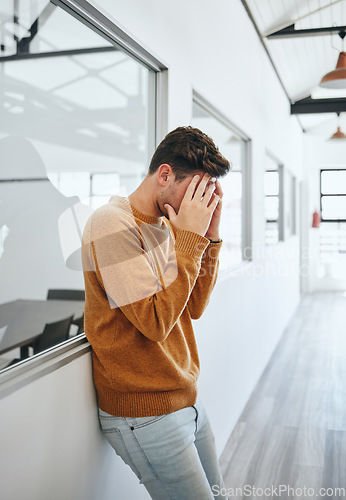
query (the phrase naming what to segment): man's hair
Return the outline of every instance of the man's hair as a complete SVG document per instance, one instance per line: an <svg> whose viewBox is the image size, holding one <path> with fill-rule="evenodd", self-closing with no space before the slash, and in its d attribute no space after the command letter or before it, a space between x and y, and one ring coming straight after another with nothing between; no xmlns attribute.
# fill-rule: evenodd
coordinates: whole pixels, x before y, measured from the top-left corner
<svg viewBox="0 0 346 500"><path fill-rule="evenodd" d="M220 177L226 175L231 168L230 162L221 154L218 148L210 137L197 128L190 126L181 126L168 133L156 149L150 163L148 174L151 175L163 164L170 164L177 181L181 181L188 175L193 174L198 171L202 171L207 173L212 177Z"/></svg>

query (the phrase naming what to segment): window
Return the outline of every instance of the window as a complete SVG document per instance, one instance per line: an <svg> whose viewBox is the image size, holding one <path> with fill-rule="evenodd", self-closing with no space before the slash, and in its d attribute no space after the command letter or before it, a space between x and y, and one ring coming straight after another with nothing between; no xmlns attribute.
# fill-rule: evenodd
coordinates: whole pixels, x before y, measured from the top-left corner
<svg viewBox="0 0 346 500"><path fill-rule="evenodd" d="M33 339L42 333L47 323L63 319L51 302L47 308L48 291L52 289L73 289L83 293L84 284L81 262L69 260L69 251L79 247L82 229L78 215L81 208L86 215L101 204L106 203L112 194L129 194L142 178L155 147L157 77L164 67L128 37L123 42L121 30L88 4L75 7L73 2L17 0L3 4L1 13L0 92L1 111L0 128L0 276L0 369L13 359L23 359L32 354ZM65 315L80 316L82 308L68 304ZM67 339L76 333L77 323L67 331Z"/></svg>
<svg viewBox="0 0 346 500"><path fill-rule="evenodd" d="M320 174L320 207L321 213L320 236L320 255L321 263L325 264L334 262L337 266L337 275L344 278L346 274L346 169L321 169Z"/></svg>
<svg viewBox="0 0 346 500"><path fill-rule="evenodd" d="M212 138L222 154L230 161L232 168L229 174L221 180L224 193L223 206L223 212L221 222L221 234L223 241L223 245L220 255L220 270L225 270L244 261L251 259L250 205L250 174L248 162L249 139L197 93L193 94L192 125L200 129Z"/></svg>
<svg viewBox="0 0 346 500"><path fill-rule="evenodd" d="M283 239L282 222L283 217L282 202L283 172L282 167L267 154L266 157L266 162L264 176L265 213L265 241L266 245L272 245Z"/></svg>
<svg viewBox="0 0 346 500"><path fill-rule="evenodd" d="M287 236L296 234L296 180L294 175L290 171L286 171L285 186L285 212L286 224L285 231Z"/></svg>
<svg viewBox="0 0 346 500"><path fill-rule="evenodd" d="M320 170L321 202L321 215L322 221L346 222L346 169L332 169L328 170Z"/></svg>
<svg viewBox="0 0 346 500"><path fill-rule="evenodd" d="M291 178L291 191L290 195L291 201L291 234L296 236L297 232L297 182L296 177L292 175Z"/></svg>

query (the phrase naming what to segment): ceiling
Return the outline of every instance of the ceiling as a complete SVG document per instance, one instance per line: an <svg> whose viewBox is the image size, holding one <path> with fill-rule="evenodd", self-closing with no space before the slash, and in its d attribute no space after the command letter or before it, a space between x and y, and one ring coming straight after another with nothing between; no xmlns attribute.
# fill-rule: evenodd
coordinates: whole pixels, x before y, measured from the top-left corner
<svg viewBox="0 0 346 500"><path fill-rule="evenodd" d="M339 122L344 132L346 129L346 112L341 113L339 119L336 112L346 108L346 89L338 90L322 89L319 85L321 78L327 73L335 69L340 51L344 51L346 46L346 36L343 41L339 35L340 27L346 28L346 0L242 0L259 34L277 72L279 78L291 103L293 112L300 111L294 104L311 96L313 101L308 100L308 110L313 112L308 114L302 113L297 114L298 119L305 132L328 139L335 132ZM303 36L297 36L296 30L310 30L315 28L332 28L332 32L327 32L314 34L310 31ZM318 99L328 99L325 109L332 109L332 112L316 112L316 103L324 103ZM286 28L286 33L276 33ZM338 103L331 100L338 98Z"/></svg>

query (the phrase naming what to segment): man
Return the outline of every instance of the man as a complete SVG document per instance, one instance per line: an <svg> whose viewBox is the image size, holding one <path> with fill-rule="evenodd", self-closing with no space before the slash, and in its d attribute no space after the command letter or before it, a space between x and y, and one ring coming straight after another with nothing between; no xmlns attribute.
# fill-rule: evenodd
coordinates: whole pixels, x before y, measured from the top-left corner
<svg viewBox="0 0 346 500"><path fill-rule="evenodd" d="M127 198L112 196L107 204L95 211L86 224L83 235L82 255L86 297L85 310L85 332L92 348L93 374L98 400L100 424L105 436L118 454L131 468L154 500L174 499L183 500L226 498L220 493L223 484L214 444L214 438L196 386L199 373L199 359L191 320L201 317L216 281L221 242L219 231L222 202L222 189L216 178L226 174L230 168L228 160L222 156L212 139L198 129L189 126L176 128L166 136L157 148L151 161L148 174L138 188Z"/></svg>

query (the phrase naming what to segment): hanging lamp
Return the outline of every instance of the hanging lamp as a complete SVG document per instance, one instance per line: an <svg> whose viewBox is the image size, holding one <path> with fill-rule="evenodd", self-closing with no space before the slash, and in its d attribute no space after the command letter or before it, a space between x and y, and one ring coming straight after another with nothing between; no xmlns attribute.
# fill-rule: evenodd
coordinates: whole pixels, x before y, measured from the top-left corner
<svg viewBox="0 0 346 500"><path fill-rule="evenodd" d="M346 134L345 134L342 132L340 127L338 127L336 132L329 138L329 140L342 139L346 139Z"/></svg>
<svg viewBox="0 0 346 500"><path fill-rule="evenodd" d="M346 52L342 51L339 55L337 64L336 69L324 75L319 85L323 88L338 89L346 88ZM339 35L343 42L345 37L346 33L345 31L340 31Z"/></svg>
<svg viewBox="0 0 346 500"><path fill-rule="evenodd" d="M346 134L341 131L340 122L340 113L337 113L338 117L338 124L337 131L327 140L335 140L346 139Z"/></svg>

